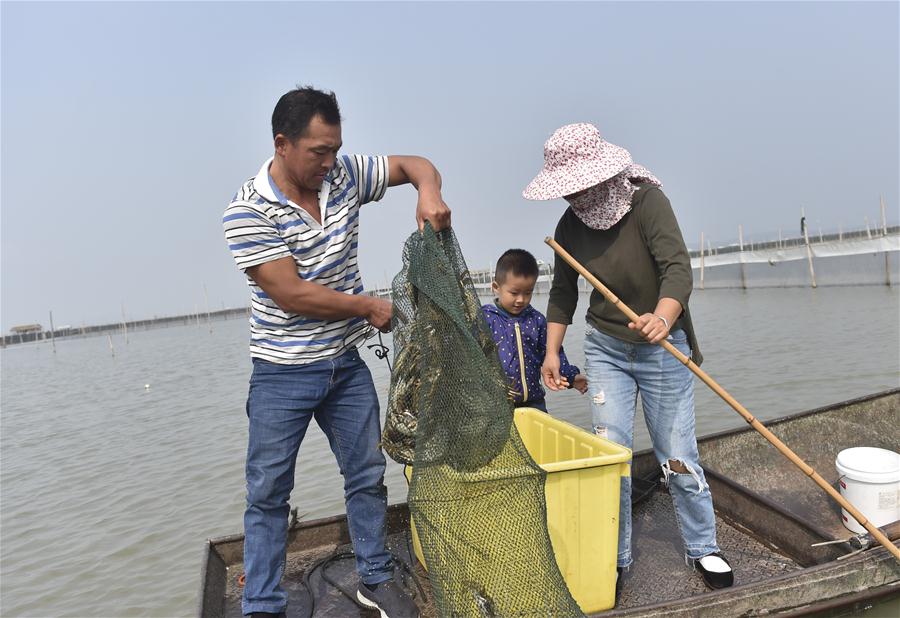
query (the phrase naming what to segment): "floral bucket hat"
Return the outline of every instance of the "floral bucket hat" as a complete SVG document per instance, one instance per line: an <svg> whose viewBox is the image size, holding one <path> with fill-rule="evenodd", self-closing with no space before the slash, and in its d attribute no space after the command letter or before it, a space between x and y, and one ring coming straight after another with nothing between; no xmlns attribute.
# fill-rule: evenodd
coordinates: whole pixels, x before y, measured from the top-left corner
<svg viewBox="0 0 900 618"><path fill-rule="evenodd" d="M598 129L594 125L587 123L578 123L564 126L556 130L544 145L544 167L523 191L523 197L530 200L550 200L573 194L608 180L626 169L632 162L632 157L627 150L603 140Z"/></svg>

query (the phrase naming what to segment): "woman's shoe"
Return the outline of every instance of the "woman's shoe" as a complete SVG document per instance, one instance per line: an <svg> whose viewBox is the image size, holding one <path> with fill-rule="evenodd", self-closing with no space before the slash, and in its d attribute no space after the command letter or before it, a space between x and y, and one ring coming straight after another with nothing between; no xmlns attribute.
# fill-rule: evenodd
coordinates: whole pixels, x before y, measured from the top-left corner
<svg viewBox="0 0 900 618"><path fill-rule="evenodd" d="M730 587L734 584L734 577L733 570L730 564L720 552L715 552L697 559L689 559L695 569L699 571L704 581L709 588L714 589L720 589Z"/></svg>

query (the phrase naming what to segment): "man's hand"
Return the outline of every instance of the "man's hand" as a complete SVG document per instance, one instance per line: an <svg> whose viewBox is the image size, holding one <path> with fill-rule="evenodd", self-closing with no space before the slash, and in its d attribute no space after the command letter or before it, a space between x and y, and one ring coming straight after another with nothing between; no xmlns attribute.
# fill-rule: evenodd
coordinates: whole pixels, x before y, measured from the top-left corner
<svg viewBox="0 0 900 618"><path fill-rule="evenodd" d="M389 332L391 329L392 303L387 300L375 297L371 297L370 306L365 316L365 318L369 323L377 328L382 332Z"/></svg>
<svg viewBox="0 0 900 618"><path fill-rule="evenodd" d="M450 226L451 222L451 211L442 198L440 190L435 188L431 189L420 187L418 197L416 216L417 223L420 231L424 229L424 224L426 220L430 222L435 231L441 230Z"/></svg>
<svg viewBox="0 0 900 618"><path fill-rule="evenodd" d="M388 157L389 173L389 186L393 186L410 183L418 190L418 199L416 213L416 220L420 231L424 229L424 222L428 220L436 231L449 227L451 223L450 210L444 202L441 193L442 180L440 174L433 164L423 157L392 155Z"/></svg>
<svg viewBox="0 0 900 618"><path fill-rule="evenodd" d="M588 384L587 377L583 374L579 373L574 377L573 382L573 388L583 394L587 391Z"/></svg>

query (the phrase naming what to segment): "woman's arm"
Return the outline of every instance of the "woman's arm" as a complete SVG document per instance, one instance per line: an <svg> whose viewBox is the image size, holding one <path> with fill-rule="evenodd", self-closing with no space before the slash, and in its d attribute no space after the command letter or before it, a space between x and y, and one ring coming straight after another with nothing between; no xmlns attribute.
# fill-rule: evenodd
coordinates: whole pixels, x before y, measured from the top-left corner
<svg viewBox="0 0 900 618"><path fill-rule="evenodd" d="M541 370L542 378L546 387L553 391L564 390L568 387L568 383L560 374L560 359L559 352L567 329L567 325L553 322L548 322L547 327L547 347L546 352Z"/></svg>
<svg viewBox="0 0 900 618"><path fill-rule="evenodd" d="M687 305L693 286L690 258L677 222L674 212L668 199L660 189L650 189L642 204L640 224L643 236L649 250L655 261L660 278L659 299L653 313L645 313L635 322L629 322L629 328L639 331L643 337L652 343L656 343L667 337L672 327Z"/></svg>

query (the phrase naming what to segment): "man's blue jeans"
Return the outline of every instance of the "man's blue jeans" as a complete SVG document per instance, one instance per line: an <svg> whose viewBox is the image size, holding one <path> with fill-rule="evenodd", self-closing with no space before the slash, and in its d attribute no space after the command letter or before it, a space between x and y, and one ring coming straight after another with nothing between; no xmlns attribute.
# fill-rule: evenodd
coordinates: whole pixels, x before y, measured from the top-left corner
<svg viewBox="0 0 900 618"><path fill-rule="evenodd" d="M693 375L688 368L660 346L647 343L631 343L609 336L587 325L584 349L594 432L632 449L636 400L639 393L654 451L672 496L686 554L691 558L698 558L717 551L714 513L711 495L699 462L695 431L693 388ZM632 564L631 541L631 480L629 476L621 481L619 540L617 566L626 567ZM669 342L686 355L691 355L684 331L679 329L670 333ZM677 469L687 470L678 474Z"/></svg>
<svg viewBox="0 0 900 618"><path fill-rule="evenodd" d="M364 583L373 584L392 579L391 555L385 549L385 519L387 492L383 482L385 459L379 446L380 434L379 404L369 368L354 349L338 357L303 365L282 365L254 359L247 406L249 421L249 439L246 465L247 505L244 517L245 542L244 549L245 582L242 605L242 613L261 612L277 613L286 609L287 595L280 585L284 569L289 508L288 499L293 488L296 458L310 421L314 417L328 439L343 477L348 522L359 574Z"/></svg>

